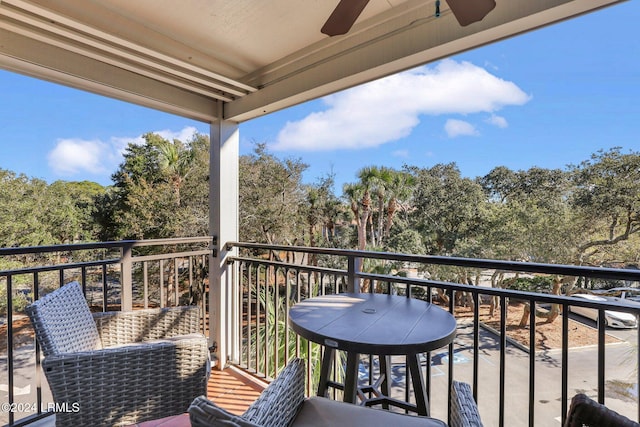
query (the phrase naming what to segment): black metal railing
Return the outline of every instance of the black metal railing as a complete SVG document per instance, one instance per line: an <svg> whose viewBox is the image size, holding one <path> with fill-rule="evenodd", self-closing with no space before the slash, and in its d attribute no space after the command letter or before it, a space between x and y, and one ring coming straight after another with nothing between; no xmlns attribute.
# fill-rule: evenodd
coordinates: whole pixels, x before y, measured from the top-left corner
<svg viewBox="0 0 640 427"><path fill-rule="evenodd" d="M268 245L251 243L228 243L227 248L238 247L239 255L230 259L230 266L238 277L235 314L241 336L228 338L237 340L238 352L231 357L242 367L264 377L274 377L293 355L306 358L308 367L308 392L313 395L315 366L319 362L321 347L296 336L287 324L288 308L298 300L322 294L349 291L384 292L421 298L443 306L456 316L459 327L457 340L441 353L424 355L424 372L431 401L431 413L444 419L448 417L448 391L454 379L471 383L485 425L552 425L565 418L570 398L577 392L586 392L632 419L640 418L638 392L640 355L637 347L640 329L627 330L617 344L608 344L615 332L606 326L608 311L629 313L638 318L640 306L616 301L588 301L569 296L491 287L491 277L506 275L512 280L521 275L555 278L558 289L589 293L595 280L607 280L613 283L640 283L640 270L592 267L377 252ZM395 365L399 374L394 392L403 394L406 401L411 398L401 362ZM597 315L596 322L570 313L572 307L592 308ZM362 360L362 375L372 377L375 365L374 357ZM539 340L540 330L550 328L559 339L555 345L549 344L550 336ZM585 339L592 339L594 344L574 349L573 338L583 344ZM523 311L516 324L509 317L516 308ZM424 277L415 277L416 271L431 272ZM403 277L401 272L414 272L413 277ZM338 360L334 370L340 373L341 366ZM485 311L494 309L496 314L489 316ZM546 316L546 323L541 322L540 315Z"/></svg>
<svg viewBox="0 0 640 427"><path fill-rule="evenodd" d="M213 237L186 238L109 242L14 248L0 248L0 329L5 329L0 344L0 385L7 386L0 389L1 402L0 422L9 425L22 425L51 414L51 396L40 368L40 353L29 322L23 311L26 304L71 281L79 281L92 311L123 310L196 304L201 306L203 333L208 334L208 280L209 260L213 246Z"/></svg>
<svg viewBox="0 0 640 427"><path fill-rule="evenodd" d="M564 419L569 398L576 390L584 391L631 418L640 418L637 390L639 380L638 329L624 331L626 338L609 345L613 331L605 326L607 309L639 315L639 309L617 302L589 302L566 296L491 287L492 277L531 274L575 279L578 287L590 287L590 281L599 280L640 283L640 271L635 270L399 254L391 253L239 243L228 243L226 249L236 248L239 254L228 259L231 280L220 283L227 288L224 313L234 317L225 337L232 362L256 374L272 379L293 355L304 357L308 363L308 392L312 395L321 347L301 339L288 328L287 318L289 306L310 296L356 290L391 293L424 299L452 311L458 321L458 335L455 342L442 351L423 355L423 367L433 415L445 419L448 415L448 388L454 379L472 384L485 425L550 425ZM40 377L39 358L32 335L25 333L29 321L19 312L25 303L71 280L81 281L93 311L200 303L204 313L209 314L205 293L213 240L207 237L148 241L130 241L42 247L0 249L0 289L6 291L0 300L4 305L5 348L0 354L4 375L0 380L3 404L20 412L3 411L4 423L19 426L45 415L46 405L50 400L45 379ZM582 319L595 341L591 347L576 349L571 344L578 318L568 313L571 306L596 309L598 322ZM560 344L546 347L536 338L544 328L535 314L555 311L560 314L552 324L559 329ZM406 400L412 398L402 361L394 363L392 389ZM525 327L517 327L523 342L513 335L515 327L509 317L515 307L529 307ZM363 381L372 381L377 360L368 356L362 360ZM341 363L337 357L334 370L340 377ZM628 399L620 398L621 389L628 390ZM630 373L620 374L621 361ZM203 321L205 334L209 322Z"/></svg>

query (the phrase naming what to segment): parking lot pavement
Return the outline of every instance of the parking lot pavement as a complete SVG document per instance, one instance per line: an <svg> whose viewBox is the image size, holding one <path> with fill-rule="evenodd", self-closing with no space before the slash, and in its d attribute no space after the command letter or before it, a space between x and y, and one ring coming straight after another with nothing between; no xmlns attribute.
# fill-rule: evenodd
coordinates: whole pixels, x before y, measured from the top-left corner
<svg viewBox="0 0 640 427"><path fill-rule="evenodd" d="M633 388L636 363L631 363L636 347L634 338L624 342L607 345L605 357L607 379L605 397L607 406L633 419L637 413L637 388L625 391L626 384ZM562 376L561 371L561 350L552 350L535 354L535 396L533 400L535 425L548 426L560 425L562 412L561 399ZM499 425L500 367L499 339L495 334L480 328L480 346L478 354L478 404L485 427ZM528 426L529 402L529 353L508 343L505 355L505 424L513 427ZM569 350L568 391L569 400L576 393L583 392L591 396L597 396L597 348L593 346ZM432 353L431 366L431 415L446 420L449 353L446 347ZM454 376L456 380L473 383L473 329L471 323L460 324L454 347ZM393 397L405 398L404 383L404 364L402 360L392 360ZM637 331L633 330L629 335L637 337Z"/></svg>
<svg viewBox="0 0 640 427"><path fill-rule="evenodd" d="M38 390L37 383L38 379L36 375L34 345L26 345L14 350L13 366L14 370L14 405L15 407L14 416L16 420L37 413L37 409L35 405L37 390ZM7 361L5 356L0 359L0 372L2 372L0 379L0 401L4 402L8 402L8 392ZM52 398L48 387L44 375L40 375L40 380L42 384L41 390L44 409L46 409L46 402L51 402ZM7 411L0 411L0 424L6 424L9 420L9 416Z"/></svg>

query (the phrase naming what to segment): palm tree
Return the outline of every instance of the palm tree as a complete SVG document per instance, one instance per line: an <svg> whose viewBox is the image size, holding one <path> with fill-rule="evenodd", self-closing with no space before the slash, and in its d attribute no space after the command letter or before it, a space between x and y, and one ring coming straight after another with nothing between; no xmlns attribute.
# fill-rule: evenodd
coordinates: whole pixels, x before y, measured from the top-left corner
<svg viewBox="0 0 640 427"><path fill-rule="evenodd" d="M357 249L361 250L365 249L367 240L366 235L366 226L367 226L371 210L371 199L369 189L360 183L354 184L345 184L343 188L343 192L348 199L352 211L356 219L358 239L358 244Z"/></svg>
<svg viewBox="0 0 640 427"><path fill-rule="evenodd" d="M385 219L385 205L389 197L388 192L389 187L392 181L394 171L392 169L385 167L371 167L367 176L371 184L372 190L376 197L377 206L377 210L372 217L375 216L377 224L374 231L373 224L371 222L371 240L373 246L382 246L384 239L383 230Z"/></svg>
<svg viewBox="0 0 640 427"><path fill-rule="evenodd" d="M389 236L394 217L398 209L399 202L407 200L411 196L413 188L415 184L415 178L409 173L398 171L393 171L391 175L390 181L387 186L388 192L388 203L386 209L386 215L384 231L384 237L388 238Z"/></svg>
<svg viewBox="0 0 640 427"><path fill-rule="evenodd" d="M195 156L195 151L190 148L177 139L172 142L165 139L159 138L155 143L160 153L159 164L162 172L167 176L173 187L177 206L181 204L180 190L184 180L191 170Z"/></svg>
<svg viewBox="0 0 640 427"><path fill-rule="evenodd" d="M369 227L369 234L371 245L375 247L382 247L389 234L400 201L405 200L410 196L414 180L410 174L385 167L365 167L358 172L359 182L354 184L346 184L342 190L348 199L352 210L356 218L358 230L358 249L365 249L367 242L367 227ZM375 209L373 206L372 195L375 199Z"/></svg>

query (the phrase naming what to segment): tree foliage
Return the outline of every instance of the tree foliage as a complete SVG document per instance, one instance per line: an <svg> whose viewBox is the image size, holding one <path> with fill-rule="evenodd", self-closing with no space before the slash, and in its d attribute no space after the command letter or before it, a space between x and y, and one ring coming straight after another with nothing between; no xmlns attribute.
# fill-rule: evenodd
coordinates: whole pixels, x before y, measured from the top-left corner
<svg viewBox="0 0 640 427"><path fill-rule="evenodd" d="M99 232L94 219L95 207L95 198L104 193L105 189L98 184L90 182L75 182L57 181L48 186L44 180L28 178L24 175L17 175L10 171L0 169L0 194L2 198L0 205L0 247L34 246L95 240Z"/></svg>
<svg viewBox="0 0 640 427"><path fill-rule="evenodd" d="M239 191L240 219L240 239L246 241L256 241L274 244L297 244L301 242L306 231L305 222L305 216L302 207L305 203L305 194L302 182L302 174L308 166L299 160L293 159L281 160L267 152L265 144L257 144L253 154L240 156Z"/></svg>
<svg viewBox="0 0 640 427"><path fill-rule="evenodd" d="M359 180L355 183L348 183L343 186L343 192L348 204L355 219L358 238L357 248L361 250L369 246L373 248L384 247L385 241L389 238L394 219L398 210L402 208L402 204L411 196L414 180L412 175L404 171L399 171L386 167L367 167L358 171L357 176Z"/></svg>
<svg viewBox="0 0 640 427"><path fill-rule="evenodd" d="M574 186L571 204L576 211L579 223L585 232L577 249L579 262L605 261L609 247L628 240L640 231L640 153L623 154L620 148L616 147L608 151L600 151L578 165L570 167Z"/></svg>
<svg viewBox="0 0 640 427"><path fill-rule="evenodd" d="M439 164L426 168L406 165L401 171L383 166L370 166L357 171L355 181L342 186L342 198L334 193L334 177L331 173L312 184L302 182L307 165L298 159L281 159L268 152L266 144L256 144L253 153L239 157L239 239L276 244L337 247L413 253L571 264L607 265L640 262L640 152L623 153L620 148L596 152L591 158L562 170L536 167L515 171L500 165L484 176L473 179L462 176L455 163ZM0 246L33 246L103 240L168 238L209 234L209 137L196 134L190 141L168 140L149 132L142 143L130 143L116 172L112 176L113 185L106 188L92 182L46 182L0 169ZM460 267L430 266L429 274L436 279L476 284L480 272ZM382 261L365 262L362 268L385 274L401 274L404 265ZM555 276L543 284L548 292L559 294L574 278ZM497 270L492 278L492 286L524 286L522 281ZM309 254L308 264L342 268L335 260ZM535 314L552 321L559 315L559 307L553 304L550 310ZM0 269L10 267L8 259L2 259ZM530 318L525 309L522 325Z"/></svg>
<svg viewBox="0 0 640 427"><path fill-rule="evenodd" d="M413 227L422 234L427 251L432 254L451 254L458 253L464 241L470 241L476 237L478 229L482 221L481 208L484 199L481 187L471 179L461 177L459 170L454 164L440 164L427 169L412 167L408 169L415 178L416 183L413 194L413 207L411 216Z"/></svg>
<svg viewBox="0 0 640 427"><path fill-rule="evenodd" d="M490 248L484 256L531 261L568 263L574 259L576 230L575 217L567 200L572 190L569 184L570 175L567 171L544 169L535 167L525 171L513 171L504 167L496 167L485 176L477 179L486 194L485 215L480 235L483 247Z"/></svg>
<svg viewBox="0 0 640 427"><path fill-rule="evenodd" d="M266 144L257 144L253 153L239 157L240 240L282 244L340 247L544 262L601 265L638 262L640 227L640 152L623 153L620 147L595 153L589 159L561 170L536 167L516 171L500 165L477 179L464 178L455 164L437 164L428 168L405 166L401 171L378 165L358 170L354 182L343 185L341 198L334 190L334 177L331 173L310 185L302 180L307 165L298 159L281 159L268 152ZM0 245L5 246L29 246L99 240L144 239L209 234L209 138L198 134L191 141L167 140L156 134L145 134L143 143L131 143L124 152L123 161L112 176L113 185L106 188L94 183L58 181L51 183L0 169Z"/></svg>
<svg viewBox="0 0 640 427"><path fill-rule="evenodd" d="M169 141L156 134L151 133L144 135L144 144L129 143L124 155L124 160L112 177L114 184L98 202L98 217L101 227L101 240L122 239L148 239L208 234L208 224L201 221L208 216L208 205L201 195L208 185L208 163L202 159L208 154L208 138L196 134L192 141L184 142L177 140ZM183 194L186 190L191 197L183 201Z"/></svg>

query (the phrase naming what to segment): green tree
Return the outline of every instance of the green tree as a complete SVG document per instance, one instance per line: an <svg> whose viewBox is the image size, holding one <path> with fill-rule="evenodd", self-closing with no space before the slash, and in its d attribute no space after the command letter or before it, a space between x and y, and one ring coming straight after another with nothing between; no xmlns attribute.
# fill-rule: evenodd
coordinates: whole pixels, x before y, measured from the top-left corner
<svg viewBox="0 0 640 427"><path fill-rule="evenodd" d="M53 243L53 239L42 220L42 211L47 207L46 184L43 180L30 179L23 174L17 175L13 172L0 169L0 196L3 200L0 204L0 241L3 247L24 246L35 246Z"/></svg>
<svg viewBox="0 0 640 427"><path fill-rule="evenodd" d="M306 186L306 197L305 214L309 228L309 246L333 246L336 235L336 229L341 221L345 219L347 215L343 204L333 191L334 183L334 175L330 174L325 177L320 178L316 184Z"/></svg>
<svg viewBox="0 0 640 427"><path fill-rule="evenodd" d="M343 186L343 194L347 199L351 210L356 220L358 241L357 250L364 250L367 245L367 226L372 223L373 210L371 193L374 191L379 192L380 185L379 172L378 168L374 167L366 167L361 169L357 172L358 182L354 183L348 183ZM375 246L375 238L372 230L370 242Z"/></svg>
<svg viewBox="0 0 640 427"><path fill-rule="evenodd" d="M196 188L201 188L200 195L208 186L208 175L201 173L193 173L194 182L189 182L196 164L202 168L202 163L194 160L204 156L203 150L208 150L208 144L199 136L188 142L175 141L170 142L155 134L149 133L144 135L144 144L129 144L124 154L124 159L119 168L112 176L114 185L106 195L99 199L97 216L102 226L101 236L104 240L121 239L146 239L194 235L193 216L203 217L202 211L206 212L207 204L200 199L198 204L182 202L181 194L182 189L189 186L191 194L197 194Z"/></svg>
<svg viewBox="0 0 640 427"><path fill-rule="evenodd" d="M97 240L99 233L94 219L95 207L95 200L106 192L105 188L98 183L86 181L78 182L56 181L47 187L48 196L52 202L46 207L45 220L56 242L61 243L87 242Z"/></svg>
<svg viewBox="0 0 640 427"><path fill-rule="evenodd" d="M421 234L416 230L408 228L400 231L390 237L387 243L387 250L394 252L412 254L425 254L425 248Z"/></svg>
<svg viewBox="0 0 640 427"><path fill-rule="evenodd" d="M568 173L557 169L547 169L535 167L525 171L514 171L502 166L494 169L487 175L477 180L482 186L488 199L488 204L484 206L484 220L480 228L480 244L484 247L483 256L507 259L528 260L542 262L568 262L572 259L575 248L573 241L576 235L575 219L567 202L571 189L569 185Z"/></svg>
<svg viewBox="0 0 640 427"><path fill-rule="evenodd" d="M186 210L189 214L184 216L184 228L191 231L191 235L209 235L209 153L210 141L207 135L196 134L190 142L190 148L193 153L193 157L190 162L190 168L183 181L180 188L180 203L182 208Z"/></svg>
<svg viewBox="0 0 640 427"><path fill-rule="evenodd" d="M257 241L272 244L295 244L302 241L305 231L307 221L304 216L305 192L302 182L302 173L308 166L297 159L279 159L268 152L265 144L257 144L253 154L241 156L239 168L240 239L244 241Z"/></svg>
<svg viewBox="0 0 640 427"><path fill-rule="evenodd" d="M354 183L348 183L343 186L343 194L356 220L356 225L358 236L357 248L361 250L366 248L369 242L371 247L380 248L384 246L384 242L389 236L394 218L401 203L410 197L413 181L413 177L406 172L402 172L386 167L369 166L361 169L357 173L358 181Z"/></svg>
<svg viewBox="0 0 640 427"><path fill-rule="evenodd" d="M369 189L360 183L348 183L343 185L343 195L347 200L356 222L357 236L357 250L365 250L367 243L367 226L371 212L371 199Z"/></svg>
<svg viewBox="0 0 640 427"><path fill-rule="evenodd" d="M181 206L181 201L180 192L184 181L188 174L192 171L192 167L196 154L193 148L176 139L172 141L166 140L155 134L148 134L144 136L148 143L155 145L158 149L159 153L159 165L161 171L173 188L177 206Z"/></svg>
<svg viewBox="0 0 640 427"><path fill-rule="evenodd" d="M582 263L600 264L606 262L609 249L627 241L640 231L640 153L636 152L622 153L620 148L616 147L606 151L601 150L579 165L570 167L575 187L571 201L571 205L579 215L580 227L584 230L583 239L577 250L577 262Z"/></svg>
<svg viewBox="0 0 640 427"><path fill-rule="evenodd" d="M397 171L393 170L391 174L390 180L387 186L388 194L388 200L385 209L385 223L383 235L385 239L389 238L391 235L391 230L397 213L401 207L411 199L416 181L412 175L404 171ZM404 210L408 210L406 206Z"/></svg>
<svg viewBox="0 0 640 427"><path fill-rule="evenodd" d="M385 214L385 206L390 198L388 189L392 182L393 170L386 167L374 167L365 168L361 172L360 177L364 176L368 180L375 202L369 219L370 231L370 240L373 247L381 247L383 243L384 238L383 234L386 215Z"/></svg>
<svg viewBox="0 0 640 427"><path fill-rule="evenodd" d="M363 169L359 176L363 185L368 185L375 201L372 207L369 219L370 230L369 235L372 247L384 247L385 242L389 237L394 217L400 205L410 197L415 181L411 175L403 171L398 171L384 166L382 167L371 167Z"/></svg>
<svg viewBox="0 0 640 427"><path fill-rule="evenodd" d="M428 254L449 254L458 253L462 241L476 238L479 227L483 220L481 207L485 199L481 186L469 178L462 178L456 164L449 164L439 164L427 169L409 167L408 171L413 175L416 183L413 194L413 207L411 215L412 226L422 234Z"/></svg>

